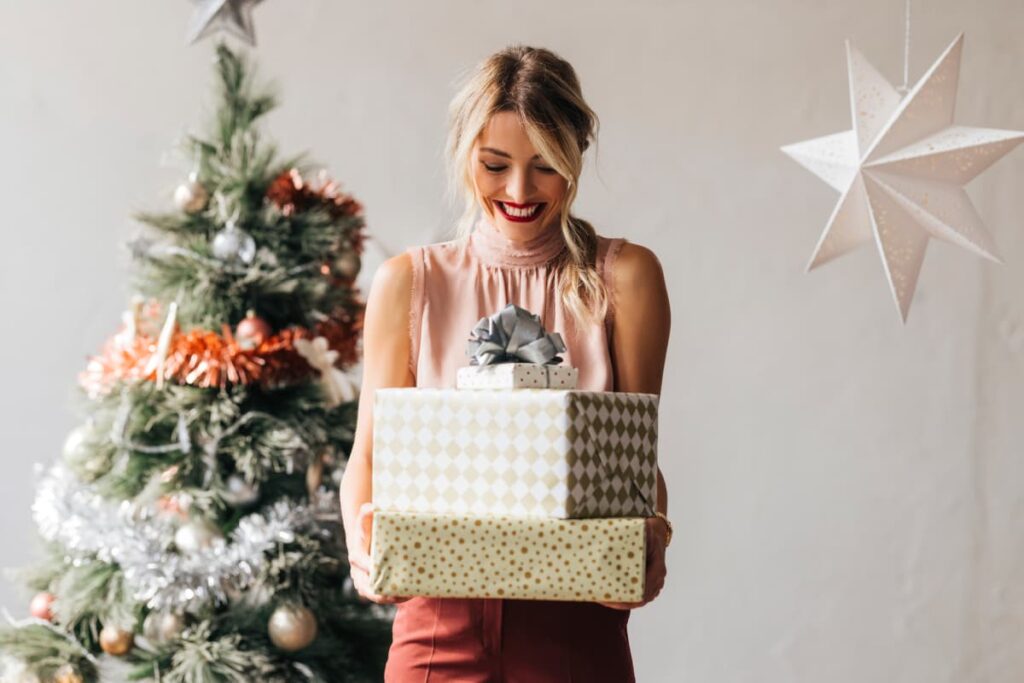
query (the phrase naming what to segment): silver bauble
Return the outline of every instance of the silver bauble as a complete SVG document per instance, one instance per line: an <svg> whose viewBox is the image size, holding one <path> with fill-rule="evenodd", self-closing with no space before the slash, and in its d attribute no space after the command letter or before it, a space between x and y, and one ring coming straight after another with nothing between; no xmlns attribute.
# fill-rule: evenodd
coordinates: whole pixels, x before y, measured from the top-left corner
<svg viewBox="0 0 1024 683"><path fill-rule="evenodd" d="M247 265L253 261L256 251L255 241L251 235L243 230L234 226L229 226L217 232L212 241L212 251L215 257L225 262L240 262Z"/></svg>
<svg viewBox="0 0 1024 683"><path fill-rule="evenodd" d="M82 462L88 456L88 443L93 435L93 430L87 422L72 429L68 434L64 442L62 453L65 460L70 463L75 463Z"/></svg>
<svg viewBox="0 0 1024 683"><path fill-rule="evenodd" d="M203 210L207 205L209 198L209 193L203 185L198 182L197 175L193 173L190 175L188 180L177 187L174 193L174 202L177 208L187 213L193 214Z"/></svg>
<svg viewBox="0 0 1024 683"><path fill-rule="evenodd" d="M148 641L154 644L161 645L177 639L184 629L185 623L183 615L173 612L150 612L143 622L143 633Z"/></svg>
<svg viewBox="0 0 1024 683"><path fill-rule="evenodd" d="M361 260L359 255L354 249L347 249L336 256L333 262L333 271L340 276L348 278L354 278L359 274L361 267Z"/></svg>
<svg viewBox="0 0 1024 683"><path fill-rule="evenodd" d="M249 505L257 500L260 494L258 486L248 483L240 474L231 474L225 482L225 492L223 495L224 500L230 505L238 507Z"/></svg>
<svg viewBox="0 0 1024 683"><path fill-rule="evenodd" d="M180 526L174 535L174 542L181 553L193 554L212 546L216 540L224 538L221 531L211 523L203 519L194 519Z"/></svg>
<svg viewBox="0 0 1024 683"><path fill-rule="evenodd" d="M316 618L312 611L303 606L294 604L284 604L277 607L272 614L268 623L268 632L271 640L275 646L284 651L293 652L303 649L309 645L315 640L318 628Z"/></svg>

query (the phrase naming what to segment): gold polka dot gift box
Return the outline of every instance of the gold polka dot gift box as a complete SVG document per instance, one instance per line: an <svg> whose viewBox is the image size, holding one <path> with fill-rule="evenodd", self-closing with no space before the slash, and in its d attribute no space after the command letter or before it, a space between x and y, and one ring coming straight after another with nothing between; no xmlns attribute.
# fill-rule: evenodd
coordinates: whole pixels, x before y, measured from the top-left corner
<svg viewBox="0 0 1024 683"><path fill-rule="evenodd" d="M572 520L529 517L444 515L378 510L374 513L371 541L372 570L370 579L373 591L381 595L410 596L637 602L643 599L645 568L645 527L644 518L615 518Z"/></svg>
<svg viewBox="0 0 1024 683"><path fill-rule="evenodd" d="M372 477L373 501L378 509L453 514L538 516L566 519L652 515L656 504L658 394L540 389L474 390L430 388L384 388L375 392Z"/></svg>

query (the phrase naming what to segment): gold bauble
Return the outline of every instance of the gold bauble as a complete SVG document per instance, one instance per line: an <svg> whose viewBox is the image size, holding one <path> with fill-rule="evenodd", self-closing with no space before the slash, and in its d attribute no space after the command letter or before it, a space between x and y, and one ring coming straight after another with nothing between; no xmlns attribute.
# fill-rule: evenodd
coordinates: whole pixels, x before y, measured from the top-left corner
<svg viewBox="0 0 1024 683"><path fill-rule="evenodd" d="M134 640L134 636L132 632L112 625L107 625L101 630L99 639L100 645L104 652L113 656L123 656L132 648Z"/></svg>
<svg viewBox="0 0 1024 683"><path fill-rule="evenodd" d="M203 185L199 183L197 174L192 173L186 182L177 187L174 194L174 203L181 210L189 214L193 214L203 210L207 205L209 197L209 193Z"/></svg>
<svg viewBox="0 0 1024 683"><path fill-rule="evenodd" d="M143 622L143 633L148 641L158 645L165 644L179 638L185 626L185 620L183 615L175 612L150 612Z"/></svg>
<svg viewBox="0 0 1024 683"><path fill-rule="evenodd" d="M347 278L353 279L359 274L361 267L361 259L359 254L353 249L348 249L335 256L333 262L333 270L336 275Z"/></svg>
<svg viewBox="0 0 1024 683"><path fill-rule="evenodd" d="M67 663L59 667L53 675L53 683L83 683L83 677L72 665Z"/></svg>
<svg viewBox="0 0 1024 683"><path fill-rule="evenodd" d="M303 649L312 643L316 639L318 628L316 618L312 611L302 605L285 604L277 607L270 617L268 624L268 632L271 640L275 646L284 651L293 652Z"/></svg>

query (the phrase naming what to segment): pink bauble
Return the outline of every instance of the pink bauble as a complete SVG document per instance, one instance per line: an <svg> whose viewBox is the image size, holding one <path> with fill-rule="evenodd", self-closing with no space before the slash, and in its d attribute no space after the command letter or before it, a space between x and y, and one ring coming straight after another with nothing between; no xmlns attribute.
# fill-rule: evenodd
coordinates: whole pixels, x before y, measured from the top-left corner
<svg viewBox="0 0 1024 683"><path fill-rule="evenodd" d="M272 334L272 330L269 324L263 319L256 315L252 310L247 315L238 325L235 332L235 338L240 347L250 349L258 347Z"/></svg>
<svg viewBox="0 0 1024 683"><path fill-rule="evenodd" d="M39 619L47 621L52 621L53 615L51 609L52 604L55 600L55 595L45 591L37 594L31 599L29 611L32 616Z"/></svg>

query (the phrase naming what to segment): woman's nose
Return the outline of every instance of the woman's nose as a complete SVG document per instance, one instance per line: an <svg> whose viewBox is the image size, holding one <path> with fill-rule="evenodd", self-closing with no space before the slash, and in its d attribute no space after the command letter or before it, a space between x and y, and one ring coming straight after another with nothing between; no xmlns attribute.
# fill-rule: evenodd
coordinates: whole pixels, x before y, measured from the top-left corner
<svg viewBox="0 0 1024 683"><path fill-rule="evenodd" d="M531 196L535 189L529 170L520 170L510 174L506 191L513 202L520 203L525 203Z"/></svg>

